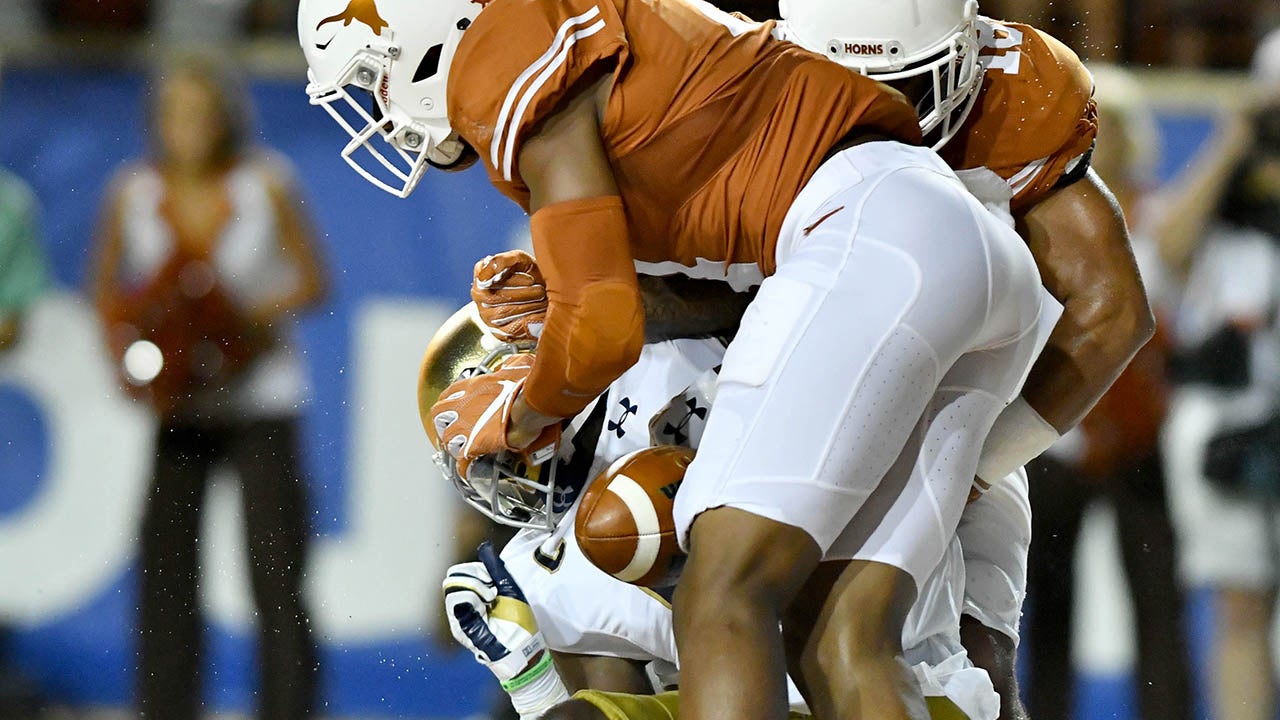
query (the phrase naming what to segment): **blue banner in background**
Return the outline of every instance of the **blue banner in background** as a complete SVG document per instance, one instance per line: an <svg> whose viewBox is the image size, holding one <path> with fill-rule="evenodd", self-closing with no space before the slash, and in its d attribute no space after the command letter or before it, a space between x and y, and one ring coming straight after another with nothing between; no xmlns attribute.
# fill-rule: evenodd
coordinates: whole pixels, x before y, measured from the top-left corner
<svg viewBox="0 0 1280 720"><path fill-rule="evenodd" d="M398 200L367 184L337 154L348 139L322 110L308 106L302 82L271 81L251 85L261 142L291 159L333 276L329 304L302 320L301 343L309 362L313 393L304 419L306 460L318 539L340 542L348 531L356 378L377 368L356 368L354 347L370 302L413 307L428 303L438 317L465 301L472 266L478 257L508 248L526 226L521 210L492 190L480 169L445 177L430 173L410 199ZM0 104L0 163L32 184L42 205L45 243L59 287L73 292L82 287L103 191L115 171L146 152L145 81L140 74L63 69L6 72ZM492 679L465 654L432 643L425 632L438 614L435 586L414 589L421 616L420 628L372 627L337 638L322 638L323 713L461 717L487 707ZM136 573L131 554L124 569L76 599L69 611L33 623L0 603L0 618L18 624L9 655L57 700L88 704L127 705L131 694ZM21 380L0 374L0 470L5 472L0 497L0 529L42 500L39 486L56 473L60 425ZM252 707L252 627L211 623L206 674L207 696L216 707L248 712ZM401 549L400 563L431 554L451 563L448 523L440 521L435 543ZM404 340L415 366L432 328L430 321ZM448 515L452 506L420 508L421 524ZM130 474L134 496L145 481L145 461ZM422 468L418 477L395 481L425 483L438 477ZM417 442L425 444L415 416L408 418ZM1 583L24 583L24 577L5 571ZM205 567L204 593L216 581ZM77 477L70 485L95 483L93 477ZM60 311L51 310L53 327L60 325ZM102 444L103 453L129 451ZM412 379L399 386L411 397ZM59 563L58 554L50 551L47 563ZM72 302L67 312L86 314ZM312 606L326 603L313 593Z"/></svg>
<svg viewBox="0 0 1280 720"><path fill-rule="evenodd" d="M291 159L333 275L329 305L302 321L302 339L314 390L304 419L307 463L316 530L311 592L322 648L322 714L453 718L484 711L496 686L467 654L435 644L427 637L437 615L439 570L452 560L450 492L429 467L412 397L413 372L431 330L465 299L472 265L480 256L511 247L526 230L522 212L490 188L480 168L450 176L430 173L409 200L398 200L372 187L347 167L338 154L348 139L321 109L309 107L300 81L252 83L261 141ZM145 154L144 79L140 74L61 69L7 72L0 98L0 163L31 183L42 202L45 243L61 290L40 306L17 358L0 359L0 585L0 619L16 628L8 654L56 700L95 705L128 705L131 695L134 649L136 507L146 483L149 421L115 395L88 308L73 295L82 285L102 192L114 171ZM247 712L253 708L253 630L249 618L234 513L208 508L226 532L215 534L203 587L210 624L205 677L207 698L216 708ZM1162 116L1164 178L1180 169L1211 127L1204 117ZM11 572L12 558L22 558L27 571Z"/></svg>
<svg viewBox="0 0 1280 720"><path fill-rule="evenodd" d="M525 222L522 211L491 188L481 168L447 176L431 171L409 199L394 198L361 179L338 155L349 139L322 109L309 107L302 82L272 81L252 84L259 140L293 162L307 209L316 223L333 280L329 306L305 319L303 333L315 387L316 410L307 418L312 428L311 467L317 486L314 498L324 524L341 517L345 386L351 310L365 297L437 297L457 306L466 301L472 265L483 255L507 249ZM57 280L68 288L81 289L103 192L115 171L146 153L143 76L80 70L6 72L0 97L0 163L32 184L43 206L44 238Z"/></svg>

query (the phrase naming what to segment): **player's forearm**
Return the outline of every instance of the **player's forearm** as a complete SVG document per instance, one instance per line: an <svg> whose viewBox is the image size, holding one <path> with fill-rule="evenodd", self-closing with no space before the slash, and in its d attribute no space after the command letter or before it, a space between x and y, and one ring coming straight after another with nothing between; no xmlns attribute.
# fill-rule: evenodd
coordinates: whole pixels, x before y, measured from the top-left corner
<svg viewBox="0 0 1280 720"><path fill-rule="evenodd" d="M697 280L681 276L640 276L639 280L645 315L645 338L651 342L686 337L694 337L734 332L754 294L736 292L727 283L710 280Z"/></svg>
<svg viewBox="0 0 1280 720"><path fill-rule="evenodd" d="M1094 289L1066 299L1063 315L1030 373L1021 395L1000 414L988 436L979 461L978 477L989 484L997 482L1052 446L1063 433L1075 426L1102 397L1139 349L1149 340L1154 332L1154 319L1139 280L1127 293L1117 294L1102 281Z"/></svg>
<svg viewBox="0 0 1280 720"><path fill-rule="evenodd" d="M1027 381L1023 394L1031 406L1055 428L1062 432L1075 426L1096 403L1136 353L1154 335L1155 321L1132 249L1124 216L1111 192L1092 169L1085 178L1055 193L1020 218L1019 229L1027 239L1047 290L1063 304L1063 314Z"/></svg>
<svg viewBox="0 0 1280 720"><path fill-rule="evenodd" d="M1109 293L1098 293L1099 296L1069 298L1064 307L1064 313L1044 350L1032 369L1022 394L1027 403L1046 421L1060 432L1065 432L1079 423L1105 393L1137 352L1154 334L1154 318L1144 295L1136 292L1120 299Z"/></svg>
<svg viewBox="0 0 1280 720"><path fill-rule="evenodd" d="M1123 213L1107 186L1091 169L1085 178L1054 195L1025 217L1023 224L1046 286L1064 305L1063 316L1049 340L1049 344L1030 375L1023 394L1044 419L1062 432L1075 426L1103 395L1136 353L1154 334L1155 320L1132 249Z"/></svg>
<svg viewBox="0 0 1280 720"><path fill-rule="evenodd" d="M530 228L534 250L546 282L548 305L547 320L539 337L537 359L524 385L523 396L530 408L546 416L569 417L581 410L638 359L644 339L644 317L630 245L626 212L612 170L599 125L613 76L602 71L594 81L577 91L526 140L518 153L521 176L529 190Z"/></svg>
<svg viewBox="0 0 1280 720"><path fill-rule="evenodd" d="M588 655L559 652L552 652L561 678L569 692L590 689L607 692L645 695L653 693L653 686L648 677L645 663L636 660L598 655Z"/></svg>
<svg viewBox="0 0 1280 720"><path fill-rule="evenodd" d="M558 673L550 651L545 651L539 662L519 677L503 683L503 688L508 692L513 706L521 720L537 720L554 707L570 699L570 695Z"/></svg>
<svg viewBox="0 0 1280 720"><path fill-rule="evenodd" d="M1062 317L1029 375L1021 395L998 416L983 447L977 474L980 480L993 485L1052 446L1061 435L1081 421L1107 391L1135 354L1150 338L1154 331L1154 320L1142 294L1125 302L1089 304L1078 298L1068 300Z"/></svg>
<svg viewBox="0 0 1280 720"><path fill-rule="evenodd" d="M570 417L580 411L638 359L644 340L644 311L627 240L626 218L618 195L556 203L538 210L531 219L533 242L547 285L548 313L538 344L537 359L522 392L529 407L545 416Z"/></svg>
<svg viewBox="0 0 1280 720"><path fill-rule="evenodd" d="M550 417L572 417L603 391L638 359L643 342L643 317L638 294L623 286L603 285L587 289L587 296L582 303L560 305L553 299L538 347L537 360L525 386L523 396L532 410Z"/></svg>
<svg viewBox="0 0 1280 720"><path fill-rule="evenodd" d="M1154 333L1154 319L1129 241L1123 214L1106 186L1091 169L1085 178L1054 193L1018 219L1018 227L1034 256L1046 289L1063 304L1063 314L1029 376L1021 396L998 417L983 450L978 476L988 482L995 482L1047 449L1062 433L1075 426L1098 401L1134 355Z"/></svg>

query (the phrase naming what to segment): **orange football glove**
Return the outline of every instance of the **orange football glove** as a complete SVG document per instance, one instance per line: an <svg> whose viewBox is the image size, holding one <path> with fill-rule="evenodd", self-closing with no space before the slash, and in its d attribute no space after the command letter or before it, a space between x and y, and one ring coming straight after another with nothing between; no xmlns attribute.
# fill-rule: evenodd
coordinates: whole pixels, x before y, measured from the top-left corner
<svg viewBox="0 0 1280 720"><path fill-rule="evenodd" d="M475 266L471 296L478 308L481 321L501 340L508 342L536 341L545 325L548 303L545 282L534 258L524 251L514 250L483 258Z"/></svg>
<svg viewBox="0 0 1280 720"><path fill-rule="evenodd" d="M458 473L466 479L471 465L478 458L506 451L514 452L531 458L542 456L559 441L560 423L554 423L546 427L538 438L527 449L514 448L507 444L507 432L512 404L522 388L533 365L534 355L527 353L519 353L504 359L493 372L461 379L448 386L431 409L430 440L437 449L447 453L456 460Z"/></svg>

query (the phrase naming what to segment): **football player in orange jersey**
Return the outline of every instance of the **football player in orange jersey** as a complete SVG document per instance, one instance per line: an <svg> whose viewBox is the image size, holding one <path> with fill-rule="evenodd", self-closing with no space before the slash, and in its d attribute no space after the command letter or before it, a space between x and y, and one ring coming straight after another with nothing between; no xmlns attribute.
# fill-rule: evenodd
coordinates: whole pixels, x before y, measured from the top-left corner
<svg viewBox="0 0 1280 720"><path fill-rule="evenodd" d="M1030 436L1027 447L1003 448L1016 454L987 468L993 477L1038 453L1095 401L1153 329L1142 286L1131 256L1124 222L1103 182L1089 168L1089 153L1096 129L1090 76L1073 52L1035 28L978 17L976 3L954 0L924 3L919 17L906 18L876 3L840 0L789 0L782 8L789 21L783 34L851 68L900 86L920 108L922 129L971 190L1001 214L1010 213L1032 249L1047 284L1065 304L1064 318L1049 341L1051 350L1037 363L1019 406L1022 423L1005 423L1003 441ZM1003 717L1022 717L1014 669L1020 610L1025 592L1029 513L1025 476L1016 473L966 509L960 528L971 576L966 586L965 641L976 661L988 669L1006 701ZM1002 448L990 440L984 456L999 458ZM1020 418L1010 410L1003 420Z"/></svg>
<svg viewBox="0 0 1280 720"><path fill-rule="evenodd" d="M683 713L692 718L776 718L786 712L780 615L823 559L853 561L838 581L861 611L840 642L852 661L851 674L834 679L821 666L802 667L813 709L825 719L922 717L926 706L900 658L904 619L920 584L939 562L959 520L987 433L1003 407L1014 398L1036 353L1045 301L1031 254L1013 231L984 209L935 153L919 146L918 117L901 94L774 37L772 25L744 23L695 0L443 0L303 0L299 10L300 39L310 68L312 101L332 113L353 138L342 153L368 179L398 195L408 195L429 165L456 166L474 151L497 188L526 209L550 304L535 360L456 382L432 412L434 427L463 477L478 459L507 450L544 458L562 425L634 361L644 337L636 272L713 276L737 285L761 285L725 358L703 443L676 500L677 529L690 554L676 597L676 632L682 665ZM377 118L355 99L352 90L371 94Z"/></svg>
<svg viewBox="0 0 1280 720"><path fill-rule="evenodd" d="M900 88L916 103L926 138L974 193L996 212L1008 213L1035 256L1046 287L1064 304L1064 312L1019 399L1004 413L987 441L979 478L993 484L1042 451L1092 407L1154 330L1153 319L1131 250L1123 215L1108 189L1088 165L1097 126L1091 76L1071 50L1036 28L979 17L974 0L936 0L888 6L874 0L781 0L784 36L845 66ZM966 587L965 641L976 662L989 670L1005 704L1001 717L1023 717L1014 671L1019 616L1026 585L1026 545L1015 538L1029 539L1025 477L1019 475L999 484L992 494L967 507L959 529L970 577Z"/></svg>
<svg viewBox="0 0 1280 720"><path fill-rule="evenodd" d="M900 88L916 103L926 138L975 195L996 212L1008 212L1035 256L1047 288L1064 303L1063 321L1056 326L1047 349L1030 376L1021 400L1046 424L1060 430L1074 427L1154 331L1154 322L1131 249L1123 215L1108 188L1088 166L1098 123L1091 76L1074 52L1050 36L1031 27L978 16L976 0L925 0L888 8L874 0L783 0L784 36L853 70Z"/></svg>

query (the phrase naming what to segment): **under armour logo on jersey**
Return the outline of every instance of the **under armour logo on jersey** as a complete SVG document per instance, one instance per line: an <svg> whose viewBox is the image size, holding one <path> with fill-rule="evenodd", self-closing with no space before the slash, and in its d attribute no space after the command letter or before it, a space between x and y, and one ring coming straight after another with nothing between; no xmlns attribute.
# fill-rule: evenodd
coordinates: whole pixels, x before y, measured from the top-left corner
<svg viewBox="0 0 1280 720"><path fill-rule="evenodd" d="M673 437L675 445L684 445L690 437L687 431L690 422L695 416L700 420L705 420L708 412L708 408L698 405L696 398L689 398L684 403L687 409L682 418L676 423L667 422L662 430L663 434Z"/></svg>
<svg viewBox="0 0 1280 720"><path fill-rule="evenodd" d="M625 434L624 423L633 415L638 411L638 405L630 402L629 397L625 397L620 400L618 404L622 406L623 411L617 420L609 420L607 424L608 430L615 433L617 438L621 439Z"/></svg>
<svg viewBox="0 0 1280 720"><path fill-rule="evenodd" d="M556 486L553 491L552 504L552 513L558 513L563 512L569 508L576 499L577 492L577 488Z"/></svg>

